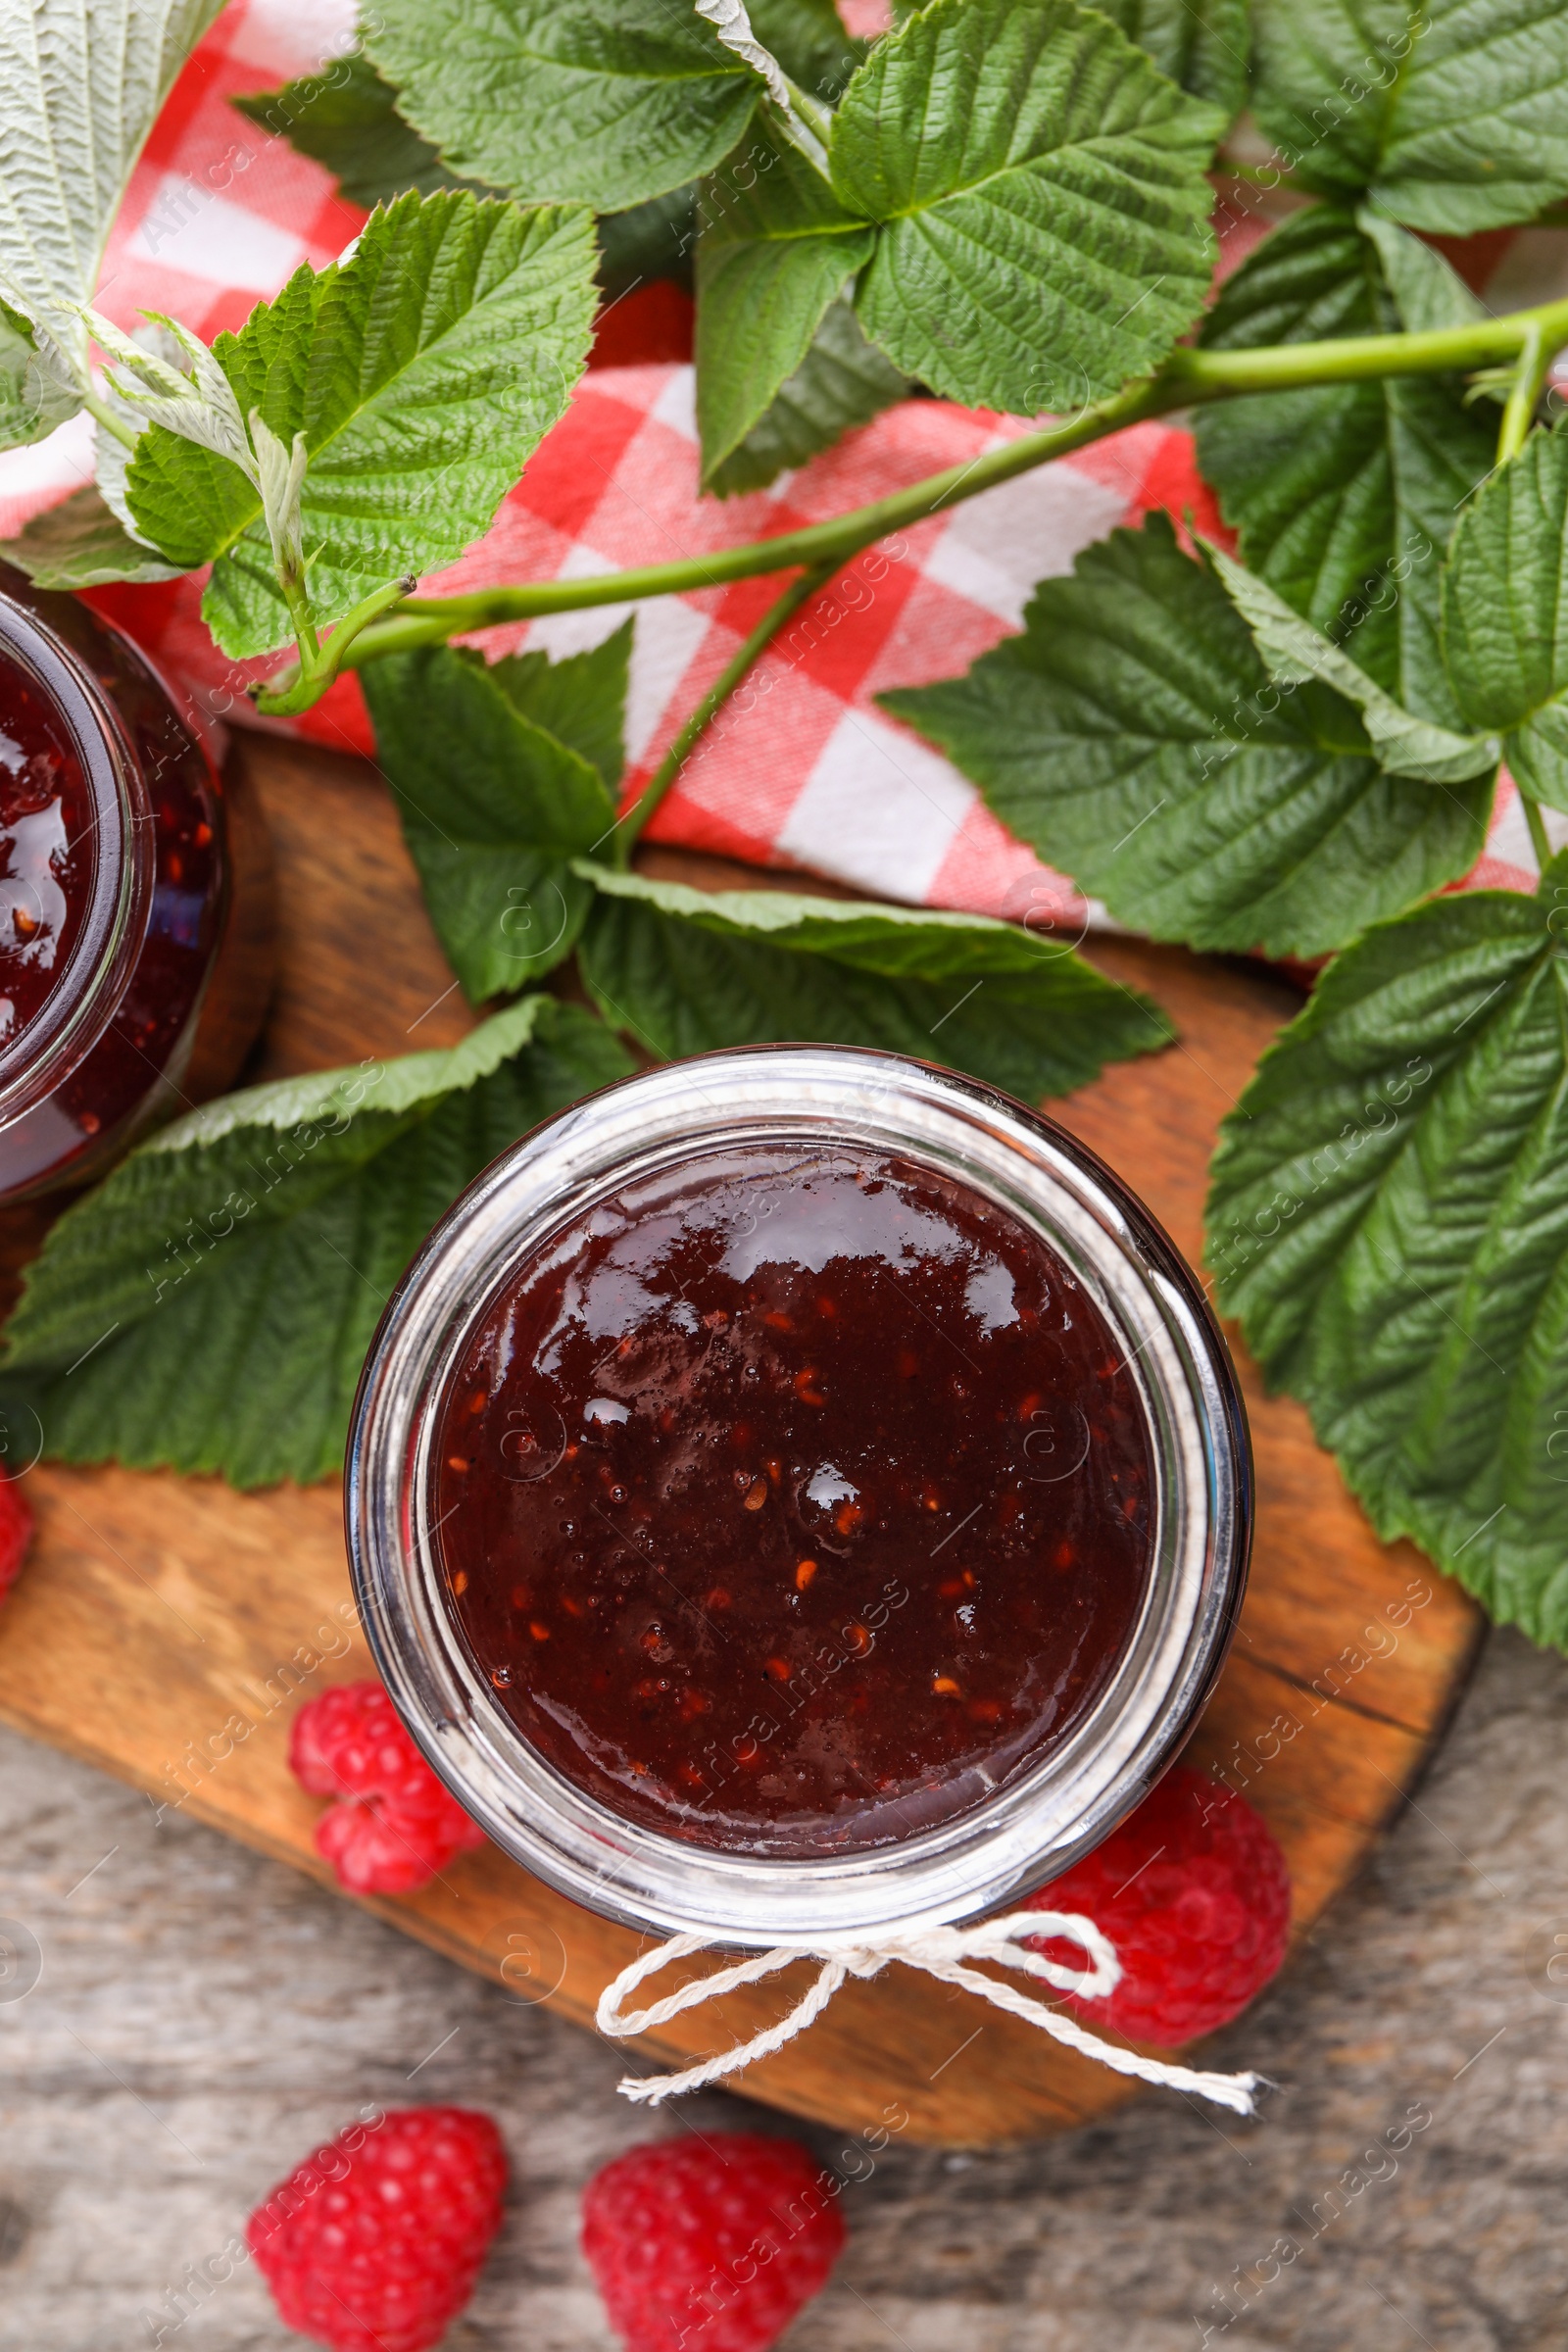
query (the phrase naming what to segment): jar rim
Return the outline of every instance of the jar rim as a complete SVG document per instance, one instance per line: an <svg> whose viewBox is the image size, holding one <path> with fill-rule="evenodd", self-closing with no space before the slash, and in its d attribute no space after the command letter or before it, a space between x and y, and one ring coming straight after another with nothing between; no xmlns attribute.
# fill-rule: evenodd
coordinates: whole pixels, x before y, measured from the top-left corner
<svg viewBox="0 0 1568 2352"><path fill-rule="evenodd" d="M114 705L80 657L41 616L0 589L0 661L10 661L29 676L55 710L80 761L90 800L95 839L89 899L63 970L36 1016L0 1052L0 1127L10 1123L57 1089L91 1050L113 1018L136 959L152 905L151 807L138 762Z"/></svg>
<svg viewBox="0 0 1568 2352"><path fill-rule="evenodd" d="M1240 1607L1250 1543L1250 1465L1245 1413L1224 1343L1199 1284L1147 1207L1076 1138L989 1086L929 1063L857 1048L775 1046L709 1055L641 1072L561 1111L504 1153L455 1203L405 1275L382 1319L356 1396L345 1484L348 1544L357 1598L378 1668L406 1725L433 1767L501 1848L569 1898L643 1931L701 1932L739 1948L759 1948L966 1921L1052 1880L1106 1836L1171 1763L1218 1674ZM1140 1615L1102 1688L1060 1742L980 1802L892 1844L789 1858L699 1846L629 1820L551 1767L507 1715L469 1655L442 1595L441 1556L434 1539L432 1452L450 1374L497 1293L547 1235L617 1187L727 1144L780 1141L886 1151L943 1173L1013 1216L1065 1259L1120 1340L1142 1399L1154 1474L1154 1530Z"/></svg>

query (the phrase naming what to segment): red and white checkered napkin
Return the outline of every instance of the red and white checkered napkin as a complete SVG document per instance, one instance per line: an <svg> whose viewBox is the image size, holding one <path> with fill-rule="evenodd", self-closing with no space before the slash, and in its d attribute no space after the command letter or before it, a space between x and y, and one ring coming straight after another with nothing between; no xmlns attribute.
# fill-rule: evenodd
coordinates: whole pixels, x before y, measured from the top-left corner
<svg viewBox="0 0 1568 2352"><path fill-rule="evenodd" d="M1034 581L1068 569L1082 547L1156 506L1220 529L1184 430L1149 423L937 515L863 558L763 658L744 709L732 706L687 766L652 828L659 838L770 864L812 868L869 893L918 904L1072 922L1082 903L995 818L953 765L874 706L878 691L954 674L1019 625ZM612 314L599 358L658 356L664 364L596 367L480 543L424 591L590 574L693 556L819 520L968 461L1027 429L1016 421L930 401L905 403L769 491L723 503L699 497L691 368L665 359L686 321L668 288L633 293ZM227 99L317 69L351 43L349 0L233 0L181 73L135 174L107 260L99 302L124 327L145 308L170 313L205 335L234 327L303 261L324 266L359 232L365 215L335 196L329 174L232 110ZM777 582L748 580L638 607L628 728L631 791L777 591ZM242 682L267 664L234 665L216 653L199 616L200 579L98 591L92 600L221 713L246 716ZM0 537L91 476L91 428L82 416L35 448L0 455ZM487 634L489 652L540 645L557 655L598 641L623 614L607 607ZM1535 866L1516 798L1507 786L1475 883L1528 883ZM299 730L338 747L368 753L372 740L357 681L343 680ZM1256 234L1245 226L1227 245L1235 260Z"/></svg>

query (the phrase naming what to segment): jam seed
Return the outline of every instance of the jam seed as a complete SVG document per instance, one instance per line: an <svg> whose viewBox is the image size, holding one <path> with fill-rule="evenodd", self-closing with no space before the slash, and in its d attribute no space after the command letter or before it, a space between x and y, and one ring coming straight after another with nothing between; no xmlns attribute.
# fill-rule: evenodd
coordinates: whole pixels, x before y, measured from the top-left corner
<svg viewBox="0 0 1568 2352"><path fill-rule="evenodd" d="M530 1620L529 1627L530 1635L535 1642L548 1642L551 1638L550 1629L538 1620Z"/></svg>
<svg viewBox="0 0 1568 2352"><path fill-rule="evenodd" d="M466 1571L459 1570L453 1576L451 1580L451 1589L455 1595L461 1596L467 1590L468 1578Z"/></svg>
<svg viewBox="0 0 1568 2352"><path fill-rule="evenodd" d="M807 1368L796 1375L794 1384L796 1392L803 1401L814 1407L823 1406L827 1400L816 1384L818 1376L814 1369Z"/></svg>
<svg viewBox="0 0 1568 2352"><path fill-rule="evenodd" d="M946 1598L960 1596L965 1589L961 1576L943 1581L938 1588L939 1595Z"/></svg>
<svg viewBox="0 0 1568 2352"><path fill-rule="evenodd" d="M714 1587L705 1595L706 1605L711 1609L727 1609L731 1604L731 1595L728 1590L722 1587Z"/></svg>
<svg viewBox="0 0 1568 2352"><path fill-rule="evenodd" d="M749 1512L756 1512L761 1508L767 1497L767 1486L764 1479L759 1477L754 1483L745 1499L743 1507Z"/></svg>
<svg viewBox="0 0 1568 2352"><path fill-rule="evenodd" d="M774 1680L781 1683L791 1680L791 1667L782 1657L772 1656L765 1661L765 1673Z"/></svg>
<svg viewBox="0 0 1568 2352"><path fill-rule="evenodd" d="M448 1467L460 1475L467 1472L470 1466L469 1459L458 1454L448 1455Z"/></svg>
<svg viewBox="0 0 1568 2352"><path fill-rule="evenodd" d="M933 1678L932 1689L934 1694L961 1696L959 1686L956 1681L948 1676L938 1675Z"/></svg>
<svg viewBox="0 0 1568 2352"><path fill-rule="evenodd" d="M805 1559L799 1562L795 1574L795 1584L798 1592L804 1592L817 1572L817 1562L813 1559Z"/></svg>
<svg viewBox="0 0 1568 2352"><path fill-rule="evenodd" d="M992 1724L1001 1720L1003 1708L1000 1702L994 1699L981 1699L969 1702L966 1711L970 1718L978 1722Z"/></svg>

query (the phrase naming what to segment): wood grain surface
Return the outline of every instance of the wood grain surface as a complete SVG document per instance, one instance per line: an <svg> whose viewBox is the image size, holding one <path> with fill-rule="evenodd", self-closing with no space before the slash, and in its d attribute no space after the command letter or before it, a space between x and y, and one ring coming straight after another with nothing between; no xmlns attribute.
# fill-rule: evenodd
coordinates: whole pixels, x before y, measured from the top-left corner
<svg viewBox="0 0 1568 2352"><path fill-rule="evenodd" d="M0 1622L0 1718L145 1788L153 1805L176 1808L329 1882L311 1839L318 1807L286 1770L287 1724L303 1697L370 1670L354 1618L335 1484L238 1496L218 1481L42 1465L28 1478L40 1538ZM1406 1544L1380 1545L1295 1404L1269 1397L1240 1355L1257 1459L1258 1520L1252 1578L1235 1650L1188 1752L1254 1802L1281 1838L1292 1872L1298 1936L1354 1873L1440 1738L1475 1653L1481 1620L1470 1602ZM432 936L387 795L365 763L252 736L233 753L270 826L279 882L279 977L270 1021L247 1076L262 1078L455 1042L472 1023ZM910 2138L961 2146L1027 2137L1091 2119L1131 2095L1128 2084L985 2004L898 1968L845 1989L814 2029L744 2078L749 2092L792 2113L854 2125L904 2108ZM1182 1043L1165 1054L1114 1069L1054 1112L1135 1184L1191 1260L1199 1255L1204 1169L1216 1127L1270 1035L1299 1000L1282 980L1258 970L1115 939L1090 949L1102 970L1154 994L1179 1021ZM383 1917L529 2001L587 2024L602 1986L638 1947L637 1938L558 1897L492 1849L464 1857L418 1895L371 1902ZM641 2069L721 2047L780 2013L795 1973L768 1988L713 2005L631 2048ZM710 861L649 849L646 864L699 883L758 879ZM19 1253L38 1230L32 1214L0 1219L0 1246Z"/></svg>

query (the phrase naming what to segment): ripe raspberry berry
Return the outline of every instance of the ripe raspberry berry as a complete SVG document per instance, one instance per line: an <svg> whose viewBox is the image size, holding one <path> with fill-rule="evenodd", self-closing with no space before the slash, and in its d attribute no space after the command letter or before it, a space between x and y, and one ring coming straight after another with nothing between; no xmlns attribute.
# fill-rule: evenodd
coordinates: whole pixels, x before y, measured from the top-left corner
<svg viewBox="0 0 1568 2352"><path fill-rule="evenodd" d="M1104 1999L1069 1999L1067 2005L1087 2023L1106 2025L1135 2040L1172 2048L1229 2023L1276 1973L1285 1955L1291 1913L1291 1885L1284 1857L1268 1826L1245 1800L1185 1767L1169 1774L1131 1816L1089 1855L1028 1899L1025 1907L1083 1913L1101 1927L1116 1947L1124 1975L1114 1993ZM1040 1939L1035 1948L1067 1965L1077 1965L1081 1954L1064 1939Z"/></svg>
<svg viewBox="0 0 1568 2352"><path fill-rule="evenodd" d="M612 2323L630 2352L764 2352L825 2282L846 2240L836 2184L796 2141L750 2134L727 2134L707 2139L667 2139L635 2147L604 2168L589 2183L583 2197L582 2251L595 2277Z"/></svg>
<svg viewBox="0 0 1568 2352"><path fill-rule="evenodd" d="M34 1528L33 1514L20 1488L10 1478L0 1475L0 1599L4 1598L19 1573L30 1544Z"/></svg>
<svg viewBox="0 0 1568 2352"><path fill-rule="evenodd" d="M289 1766L305 1789L339 1799L318 1821L315 1834L318 1849L331 1862L340 1884L356 1892L405 1892L424 1885L458 1853L484 1844L484 1836L424 1762L380 1683L369 1681L331 1688L300 1709L291 1729Z"/></svg>
<svg viewBox="0 0 1568 2352"><path fill-rule="evenodd" d="M286 2326L341 2352L428 2352L466 2305L500 2221L509 2165L500 2135L489 2116L456 2107L390 2111L373 2124L352 2126L311 2155L251 2215L246 2236Z"/></svg>

